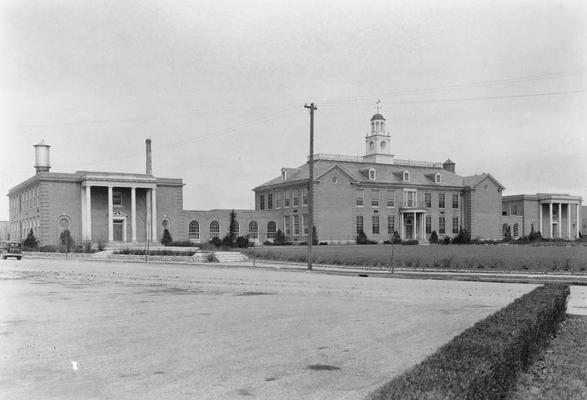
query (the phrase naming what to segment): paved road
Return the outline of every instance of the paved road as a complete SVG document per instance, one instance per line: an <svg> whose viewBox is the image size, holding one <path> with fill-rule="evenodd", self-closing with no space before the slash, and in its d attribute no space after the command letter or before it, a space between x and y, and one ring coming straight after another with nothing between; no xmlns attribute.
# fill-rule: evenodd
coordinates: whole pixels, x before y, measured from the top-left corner
<svg viewBox="0 0 587 400"><path fill-rule="evenodd" d="M49 398L120 399L131 398L154 399L239 399L251 397L266 399L360 399L392 377L418 362L464 329L532 289L536 285L406 279L391 279L247 268L28 259L19 262L11 260L0 262L0 397L14 399Z"/></svg>

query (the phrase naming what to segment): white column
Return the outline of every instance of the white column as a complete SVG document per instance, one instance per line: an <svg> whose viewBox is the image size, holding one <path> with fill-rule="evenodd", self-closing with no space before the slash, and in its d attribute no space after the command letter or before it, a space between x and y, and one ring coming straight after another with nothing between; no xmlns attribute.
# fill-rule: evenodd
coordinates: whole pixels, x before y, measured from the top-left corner
<svg viewBox="0 0 587 400"><path fill-rule="evenodd" d="M400 212L399 218L400 228L400 239L403 240L404 240L403 229L403 213Z"/></svg>
<svg viewBox="0 0 587 400"><path fill-rule="evenodd" d="M562 236L562 204L560 201L558 204L558 226L557 224L558 232L558 237L561 238Z"/></svg>
<svg viewBox="0 0 587 400"><path fill-rule="evenodd" d="M81 185L81 211L82 233L82 240L84 241L88 240L87 237L87 230L86 225L87 221L86 214L85 190L85 189L83 185Z"/></svg>
<svg viewBox="0 0 587 400"><path fill-rule="evenodd" d="M157 241L157 225L156 204L156 189L154 188L152 189L151 190L151 198L152 196L151 202L152 210L151 215L152 221L151 226L152 224L152 241Z"/></svg>
<svg viewBox="0 0 587 400"><path fill-rule="evenodd" d="M113 242L113 190L112 186L108 186L108 240Z"/></svg>
<svg viewBox="0 0 587 400"><path fill-rule="evenodd" d="M151 199L150 190L145 190L145 211L146 215L145 220L145 240L148 242L152 241L151 240L151 206Z"/></svg>
<svg viewBox="0 0 587 400"><path fill-rule="evenodd" d="M137 241L136 228L136 189L135 187L131 187L131 238L132 242L136 242Z"/></svg>
<svg viewBox="0 0 587 400"><path fill-rule="evenodd" d="M578 239L580 231L582 222L580 216L580 204L579 202L576 206L576 236Z"/></svg>
<svg viewBox="0 0 587 400"><path fill-rule="evenodd" d="M552 216L553 209L553 205L551 201L549 204L549 231L548 238L552 238L553 228L553 214Z"/></svg>
<svg viewBox="0 0 587 400"><path fill-rule="evenodd" d="M417 216L416 212L414 212L413 231L413 238L416 239L417 239L417 228L418 224L417 223Z"/></svg>
<svg viewBox="0 0 587 400"><path fill-rule="evenodd" d="M421 233L421 237L424 242L426 240L425 223L425 214L421 214Z"/></svg>
<svg viewBox="0 0 587 400"><path fill-rule="evenodd" d="M542 207L542 203L540 202L538 202L539 208L539 225L538 229L541 233L542 235L544 234L543 229L543 225L542 227L543 221L543 216Z"/></svg>
<svg viewBox="0 0 587 400"><path fill-rule="evenodd" d="M92 227L91 206L91 186L87 185L85 191L86 199L85 203L86 211L85 215L86 219L86 228L87 240L92 240Z"/></svg>
<svg viewBox="0 0 587 400"><path fill-rule="evenodd" d="M569 202L567 205L567 228L568 226L567 232L568 230L567 235L568 239L571 239L571 205Z"/></svg>

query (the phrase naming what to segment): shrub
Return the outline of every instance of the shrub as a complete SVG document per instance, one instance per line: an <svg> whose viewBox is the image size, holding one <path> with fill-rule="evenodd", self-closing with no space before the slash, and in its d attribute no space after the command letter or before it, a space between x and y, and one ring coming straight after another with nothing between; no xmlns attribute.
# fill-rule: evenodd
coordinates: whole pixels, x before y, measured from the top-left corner
<svg viewBox="0 0 587 400"><path fill-rule="evenodd" d="M390 399L503 399L515 383L517 377L536 357L540 349L545 346L551 336L555 334L560 322L565 318L566 306L569 289L568 285L552 284L537 288L460 334L421 363L389 382L369 396L369 400Z"/></svg>
<svg viewBox="0 0 587 400"><path fill-rule="evenodd" d="M451 242L453 243L451 244L468 244L472 241L470 235L466 229L461 228L459 231L458 235L453 238Z"/></svg>
<svg viewBox="0 0 587 400"><path fill-rule="evenodd" d="M360 230L358 235L356 239L356 243L359 244L375 244L378 242L370 240L369 240L363 230Z"/></svg>
<svg viewBox="0 0 587 400"><path fill-rule="evenodd" d="M40 252L44 252L51 253L58 252L58 247L54 245L44 245L38 248L39 253Z"/></svg>
<svg viewBox="0 0 587 400"><path fill-rule="evenodd" d="M419 243L420 242L416 239L411 239L409 240L401 241L401 244L404 245L418 245Z"/></svg>
<svg viewBox="0 0 587 400"><path fill-rule="evenodd" d="M170 243L174 241L173 240L169 231L167 228L165 228L163 234L161 241L161 245L162 243L165 247L166 246Z"/></svg>
<svg viewBox="0 0 587 400"><path fill-rule="evenodd" d="M402 242L400 234L399 235L398 231L394 231L391 240L391 242L395 244L398 244Z"/></svg>
<svg viewBox="0 0 587 400"><path fill-rule="evenodd" d="M60 241L60 251L63 252L69 252L73 249L75 248L75 243L72 237L71 236L69 229L66 229L61 232L59 237Z"/></svg>
<svg viewBox="0 0 587 400"><path fill-rule="evenodd" d="M221 239L217 237L212 237L214 238L210 239L209 243L216 247L221 247L222 245L222 241Z"/></svg>
<svg viewBox="0 0 587 400"><path fill-rule="evenodd" d="M451 240L449 236L445 236L442 240L442 242L440 243L447 245L451 243Z"/></svg>
<svg viewBox="0 0 587 400"><path fill-rule="evenodd" d="M434 229L431 233L429 241L434 244L438 243L439 241L438 235L437 234L435 230Z"/></svg>
<svg viewBox="0 0 587 400"><path fill-rule="evenodd" d="M214 252L211 252L207 254L206 259L209 262L218 262L218 260L215 255Z"/></svg>
<svg viewBox="0 0 587 400"><path fill-rule="evenodd" d="M249 241L248 237L246 237L240 236L236 238L236 246L239 248L247 248L252 244Z"/></svg>
<svg viewBox="0 0 587 400"><path fill-rule="evenodd" d="M23 242L23 247L28 250L35 250L38 246L38 241L34 234L33 229L30 229L26 239Z"/></svg>
<svg viewBox="0 0 587 400"><path fill-rule="evenodd" d="M184 240L180 241L172 241L168 243L164 244L165 246L182 247L197 247L197 245L195 243L188 240Z"/></svg>

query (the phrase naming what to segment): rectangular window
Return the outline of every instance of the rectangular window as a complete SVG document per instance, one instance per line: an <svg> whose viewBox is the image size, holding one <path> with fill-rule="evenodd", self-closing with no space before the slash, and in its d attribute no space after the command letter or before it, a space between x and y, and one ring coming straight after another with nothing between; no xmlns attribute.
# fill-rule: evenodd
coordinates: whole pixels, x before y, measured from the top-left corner
<svg viewBox="0 0 587 400"><path fill-rule="evenodd" d="M292 191L293 195L293 206L296 207L299 205L299 194L297 190L294 190Z"/></svg>
<svg viewBox="0 0 587 400"><path fill-rule="evenodd" d="M431 202L432 204L431 198L431 194L432 193L429 192L425 193L425 207L427 208L431 208Z"/></svg>
<svg viewBox="0 0 587 400"><path fill-rule="evenodd" d="M303 206L307 206L308 204L308 190L307 188L303 188L302 191L302 204Z"/></svg>
<svg viewBox="0 0 587 400"><path fill-rule="evenodd" d="M445 208L445 194L443 193L439 193L439 208Z"/></svg>
<svg viewBox="0 0 587 400"><path fill-rule="evenodd" d="M264 210L265 208L265 197L264 195L260 195L259 198L259 208L260 210Z"/></svg>
<svg viewBox="0 0 587 400"><path fill-rule="evenodd" d="M364 190L362 189L358 189L356 192L356 205L359 207L363 207L364 205Z"/></svg>
<svg viewBox="0 0 587 400"><path fill-rule="evenodd" d="M275 195L276 208L279 209L281 206L281 193L283 192L276 192Z"/></svg>
<svg viewBox="0 0 587 400"><path fill-rule="evenodd" d="M273 209L273 195L274 194L271 193L267 194L267 209Z"/></svg>
<svg viewBox="0 0 587 400"><path fill-rule="evenodd" d="M395 191L391 190L388 190L387 193L387 207L391 207L389 208L395 207Z"/></svg>
<svg viewBox="0 0 587 400"><path fill-rule="evenodd" d="M298 235L300 234L300 230L299 215L295 214L297 215L293 215L293 229L294 235Z"/></svg>
<svg viewBox="0 0 587 400"><path fill-rule="evenodd" d="M286 208L290 207L290 191L284 191L284 207Z"/></svg>
<svg viewBox="0 0 587 400"><path fill-rule="evenodd" d="M358 236L361 232L364 232L364 224L363 217L362 215L358 215L357 217L356 215L356 232Z"/></svg>
<svg viewBox="0 0 587 400"><path fill-rule="evenodd" d="M373 215L372 218L372 233L378 235L380 231L379 220L379 216L377 215Z"/></svg>
<svg viewBox="0 0 587 400"><path fill-rule="evenodd" d="M459 221L458 222L458 217L453 217L452 220L452 232L453 234L457 234L459 233L459 229L458 225Z"/></svg>
<svg viewBox="0 0 587 400"><path fill-rule="evenodd" d="M395 216L388 216L388 235L392 236L395 231Z"/></svg>
<svg viewBox="0 0 587 400"><path fill-rule="evenodd" d="M417 200L416 197L416 192L415 190L411 190L405 189L404 192L404 207L408 208L412 208L416 207Z"/></svg>
<svg viewBox="0 0 587 400"><path fill-rule="evenodd" d="M439 234L445 234L445 218L444 216L440 216L439 219Z"/></svg>
<svg viewBox="0 0 587 400"><path fill-rule="evenodd" d="M517 205L513 204L511 206L511 215L517 215L518 213L518 209Z"/></svg>
<svg viewBox="0 0 587 400"><path fill-rule="evenodd" d="M426 216L425 219L425 224L426 234L431 234L431 216Z"/></svg>
<svg viewBox="0 0 587 400"><path fill-rule="evenodd" d="M452 194L452 208L454 209L458 208L459 204L458 194Z"/></svg>
<svg viewBox="0 0 587 400"><path fill-rule="evenodd" d="M122 193L119 191L113 191L112 196L112 201L114 206L121 206L122 204Z"/></svg>
<svg viewBox="0 0 587 400"><path fill-rule="evenodd" d="M306 214L304 215L302 215L302 219L303 233L304 235L308 235L308 215Z"/></svg>
<svg viewBox="0 0 587 400"><path fill-rule="evenodd" d="M284 227L286 237L291 235L291 223L290 216L285 216L284 219Z"/></svg>
<svg viewBox="0 0 587 400"><path fill-rule="evenodd" d="M379 201L380 191L378 190L371 190L371 206L374 207L379 207Z"/></svg>

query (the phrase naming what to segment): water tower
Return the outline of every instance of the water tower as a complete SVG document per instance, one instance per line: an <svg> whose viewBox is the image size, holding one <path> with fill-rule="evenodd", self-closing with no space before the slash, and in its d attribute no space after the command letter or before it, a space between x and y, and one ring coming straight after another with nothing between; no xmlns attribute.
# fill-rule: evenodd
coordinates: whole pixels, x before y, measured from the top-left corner
<svg viewBox="0 0 587 400"><path fill-rule="evenodd" d="M35 165L34 165L37 174L44 172L49 172L50 168L50 164L49 153L50 146L42 141L34 146L35 150Z"/></svg>

